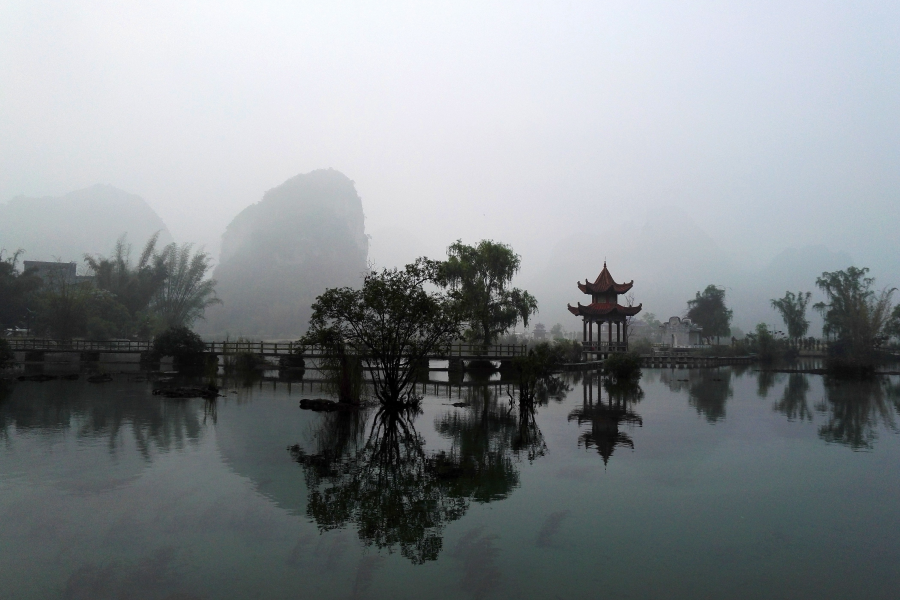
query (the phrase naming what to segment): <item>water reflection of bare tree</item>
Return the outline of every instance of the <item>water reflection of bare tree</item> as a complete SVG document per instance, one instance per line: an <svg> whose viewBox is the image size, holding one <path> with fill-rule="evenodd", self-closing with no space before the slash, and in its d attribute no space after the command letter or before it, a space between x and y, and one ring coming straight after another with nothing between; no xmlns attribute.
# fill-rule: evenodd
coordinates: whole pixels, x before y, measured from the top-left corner
<svg viewBox="0 0 900 600"><path fill-rule="evenodd" d="M783 414L791 421L796 420L807 421L811 421L813 416L812 411L807 401L807 396L809 388L808 375L800 373L790 373L781 399L772 406L774 410Z"/></svg>
<svg viewBox="0 0 900 600"><path fill-rule="evenodd" d="M819 429L819 436L826 442L846 445L855 450L864 450L872 448L880 426L896 431L893 409L889 402L890 389L883 380L876 378L852 381L825 379L825 401L815 408L826 414L827 421Z"/></svg>
<svg viewBox="0 0 900 600"><path fill-rule="evenodd" d="M583 405L569 413L569 421L576 421L578 425L589 424L590 428L582 432L579 438L579 446L583 446L587 449L595 448L607 465L616 447L634 448L634 443L630 435L619 428L624 424L631 427L643 425L642 417L633 410L632 406L643 398L643 391L637 383L613 384L607 381L600 385L598 379L596 403L593 398L594 378L589 376L582 382L585 387ZM601 389L606 391L607 400L603 401Z"/></svg>

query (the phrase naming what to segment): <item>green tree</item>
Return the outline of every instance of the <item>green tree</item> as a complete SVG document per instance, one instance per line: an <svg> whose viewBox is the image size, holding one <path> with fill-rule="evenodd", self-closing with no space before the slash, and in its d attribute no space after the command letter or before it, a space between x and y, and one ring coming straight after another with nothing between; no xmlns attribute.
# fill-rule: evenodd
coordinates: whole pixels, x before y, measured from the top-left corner
<svg viewBox="0 0 900 600"><path fill-rule="evenodd" d="M0 370L6 367L14 362L14 354L9 344L6 339L0 337Z"/></svg>
<svg viewBox="0 0 900 600"><path fill-rule="evenodd" d="M788 290L783 298L775 299L771 299L771 304L780 314L788 330L788 336L795 340L801 338L806 335L809 327L809 322L806 318L806 309L810 299L811 292L798 292L796 295Z"/></svg>
<svg viewBox="0 0 900 600"><path fill-rule="evenodd" d="M754 333L747 334L747 338L751 348L755 350L760 360L765 363L770 363L775 361L780 355L780 348L773 334L765 323L758 323Z"/></svg>
<svg viewBox="0 0 900 600"><path fill-rule="evenodd" d="M153 298L152 305L153 310L165 327L189 327L198 319L202 318L205 310L212 305L221 304L215 293L216 279L205 279L211 268L211 256L202 249L192 253L192 244L185 243L179 246L172 242L163 250L161 257L165 270L165 278Z"/></svg>
<svg viewBox="0 0 900 600"><path fill-rule="evenodd" d="M27 325L27 319L28 301L32 293L41 286L41 279L30 273L20 273L18 269L18 259L24 251L20 250L4 257L4 251L0 250L0 328L7 328Z"/></svg>
<svg viewBox="0 0 900 600"><path fill-rule="evenodd" d="M886 328L886 333L891 336L900 338L900 303L894 307L891 317Z"/></svg>
<svg viewBox="0 0 900 600"><path fill-rule="evenodd" d="M816 281L817 286L825 292L828 301L816 303L813 307L821 312L824 318L823 332L827 336L833 336L837 339L829 348L830 367L837 370L868 371L874 369L875 349L888 339L892 325L892 298L895 288L883 288L879 293L874 290L875 279L867 276L868 268L851 267L843 271L825 272Z"/></svg>
<svg viewBox="0 0 900 600"><path fill-rule="evenodd" d="M131 258L132 246L126 240L126 236L122 235L117 241L112 254L108 257L86 254L83 258L94 278L94 283L97 288L112 293L118 301L137 322L141 313L146 311L151 301L168 276L164 256L157 252L155 247L160 233L156 232L146 243L136 264L132 264Z"/></svg>
<svg viewBox="0 0 900 600"><path fill-rule="evenodd" d="M418 399L410 389L417 368L438 348L449 344L460 335L462 318L456 293L427 292L423 285L434 281L439 268L437 263L421 258L401 270L389 269L367 274L361 289L333 288L320 295L312 306L313 314L303 343L314 344L323 339L342 339L371 369L375 395L383 405L393 407L416 404Z"/></svg>
<svg viewBox="0 0 900 600"><path fill-rule="evenodd" d="M552 339L556 340L565 338L565 333L561 324L557 323L551 327L550 332Z"/></svg>
<svg viewBox="0 0 900 600"><path fill-rule="evenodd" d="M206 350L206 346L201 337L188 328L176 326L168 329L154 338L151 353L154 359L158 360L164 356L173 356L174 366L179 367L200 364L203 360L203 356Z"/></svg>
<svg viewBox="0 0 900 600"><path fill-rule="evenodd" d="M47 278L34 298L35 313L33 328L37 334L52 337L59 340L67 340L84 335L88 318L90 300L93 290L91 285L84 282L70 281L58 271L51 270L46 273Z"/></svg>
<svg viewBox="0 0 900 600"><path fill-rule="evenodd" d="M687 317L703 328L703 334L708 340L713 337L717 337L717 344L719 336L728 336L730 332L730 325L733 312L725 306L725 290L709 284L702 294L698 291L695 298L687 302L688 308Z"/></svg>
<svg viewBox="0 0 900 600"><path fill-rule="evenodd" d="M447 251L448 259L441 264L438 282L459 292L465 317L468 324L468 336L486 347L491 345L498 336L508 331L521 319L527 328L529 317L537 312L537 300L527 292L508 287L520 267L520 256L515 253L510 246L484 239L476 246L468 246L457 240Z"/></svg>

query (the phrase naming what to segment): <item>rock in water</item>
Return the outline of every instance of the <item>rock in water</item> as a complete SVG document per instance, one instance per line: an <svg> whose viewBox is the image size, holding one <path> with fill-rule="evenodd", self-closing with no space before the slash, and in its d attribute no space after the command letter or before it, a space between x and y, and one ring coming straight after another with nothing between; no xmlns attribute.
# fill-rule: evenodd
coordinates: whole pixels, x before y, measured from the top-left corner
<svg viewBox="0 0 900 600"><path fill-rule="evenodd" d="M296 176L266 193L261 201L243 210L229 225L223 237L221 256L213 277L218 281L217 293L224 303L207 311L207 332L212 335L237 335L286 338L296 336L305 331L315 298L329 287L360 286L367 265L368 239L365 233L362 203L353 181L338 171L327 169Z"/></svg>

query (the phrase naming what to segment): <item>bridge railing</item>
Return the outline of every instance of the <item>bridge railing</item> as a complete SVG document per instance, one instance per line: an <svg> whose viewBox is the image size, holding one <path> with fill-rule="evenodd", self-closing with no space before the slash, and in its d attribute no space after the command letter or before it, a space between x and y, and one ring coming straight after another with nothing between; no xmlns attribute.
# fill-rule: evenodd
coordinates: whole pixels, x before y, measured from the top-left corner
<svg viewBox="0 0 900 600"><path fill-rule="evenodd" d="M226 354L245 352L267 355L274 355L301 354L305 357L329 356L330 351L320 346L304 346L296 342L274 342L231 341L227 342L213 342L207 343L207 352ZM438 358L470 357L499 358L507 358L527 355L527 345L496 345L485 348L479 344L457 343L436 349L432 356Z"/></svg>
<svg viewBox="0 0 900 600"><path fill-rule="evenodd" d="M523 344L515 344L493 345L486 348L480 344L462 343L457 343L439 349L435 352L435 356L449 359L456 357L460 358L473 357L489 359L512 358L527 355L527 345Z"/></svg>
<svg viewBox="0 0 900 600"><path fill-rule="evenodd" d="M69 340L65 341L49 339L21 338L6 338L12 351L29 351L36 350L65 352L70 351L76 351L89 352L93 351L106 352L142 352L150 350L152 342L146 341L118 340L97 341L87 340Z"/></svg>
<svg viewBox="0 0 900 600"><path fill-rule="evenodd" d="M27 351L34 350L71 352L75 351L116 352L145 352L152 349L152 343L147 341L113 340L106 341L76 340L63 341L48 339L8 338L12 351ZM245 352L270 356L297 354L310 358L330 356L329 350L319 346L304 346L296 342L282 342L242 341L222 341L206 342L206 352L218 354L235 354ZM486 348L479 344L456 343L436 349L431 357L439 359L464 358L478 358L493 359L512 358L527 355L527 346L523 344L495 345Z"/></svg>

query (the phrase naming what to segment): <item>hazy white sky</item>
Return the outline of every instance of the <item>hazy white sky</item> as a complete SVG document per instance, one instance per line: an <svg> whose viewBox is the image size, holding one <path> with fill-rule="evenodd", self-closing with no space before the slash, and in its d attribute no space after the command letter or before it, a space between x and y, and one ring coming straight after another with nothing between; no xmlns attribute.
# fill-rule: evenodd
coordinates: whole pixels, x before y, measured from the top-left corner
<svg viewBox="0 0 900 600"><path fill-rule="evenodd" d="M897 278L900 265L900 3L895 1L605 2L316 2L25 2L0 3L0 202L17 195L56 195L96 183L108 183L147 198L179 240L201 242L217 253L220 234L235 214L292 175L332 166L356 181L371 233L398 227L411 232L435 255L456 237L473 242L485 236L508 242L533 261L566 233L608 229L673 205L684 210L727 251L763 263L787 246L823 243Z"/></svg>

